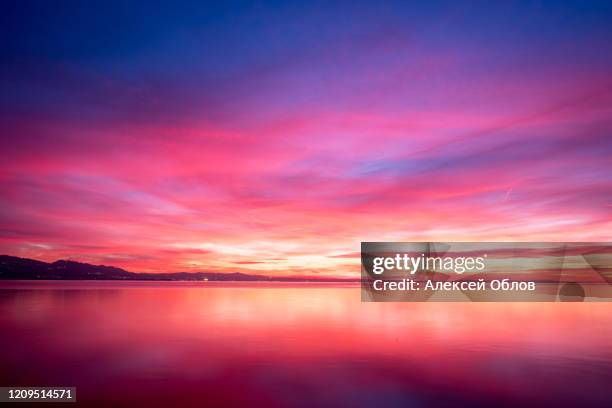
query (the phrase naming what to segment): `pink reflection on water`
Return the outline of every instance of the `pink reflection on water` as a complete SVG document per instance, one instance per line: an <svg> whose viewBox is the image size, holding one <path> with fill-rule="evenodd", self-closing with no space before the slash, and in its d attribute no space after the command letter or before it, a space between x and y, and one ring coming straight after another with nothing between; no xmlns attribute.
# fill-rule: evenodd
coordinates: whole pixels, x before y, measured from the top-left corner
<svg viewBox="0 0 612 408"><path fill-rule="evenodd" d="M393 406L542 404L607 406L612 400L612 391L608 390L612 374L612 303L360 303L359 287L315 284L219 284L92 282L5 282L0 285L0 358L4 369L0 379L6 385L77 385L79 401L100 404L143 404L163 407L178 398L182 405L234 406L258 403L276 406L299 405L370 406L382 403Z"/></svg>

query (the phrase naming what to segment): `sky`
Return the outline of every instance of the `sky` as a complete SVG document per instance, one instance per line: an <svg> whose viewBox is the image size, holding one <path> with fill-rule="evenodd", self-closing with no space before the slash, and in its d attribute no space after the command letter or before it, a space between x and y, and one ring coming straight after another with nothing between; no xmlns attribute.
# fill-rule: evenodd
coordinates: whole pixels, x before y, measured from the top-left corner
<svg viewBox="0 0 612 408"><path fill-rule="evenodd" d="M0 147L0 253L49 261L64 259L116 266L132 271L203 271L259 273L278 276L357 276L360 241L611 241L612 223L612 2L229 2L20 2L7 3L0 18Z"/></svg>

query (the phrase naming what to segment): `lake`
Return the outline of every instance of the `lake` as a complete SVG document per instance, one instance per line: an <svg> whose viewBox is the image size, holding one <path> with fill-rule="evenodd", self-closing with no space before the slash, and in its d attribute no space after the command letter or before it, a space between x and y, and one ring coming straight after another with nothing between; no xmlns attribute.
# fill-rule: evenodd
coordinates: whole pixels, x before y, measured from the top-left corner
<svg viewBox="0 0 612 408"><path fill-rule="evenodd" d="M76 386L78 402L101 406L328 406L332 407L487 406L612 406L612 303L361 303L359 285L346 284L134 282L0 281L0 386Z"/></svg>

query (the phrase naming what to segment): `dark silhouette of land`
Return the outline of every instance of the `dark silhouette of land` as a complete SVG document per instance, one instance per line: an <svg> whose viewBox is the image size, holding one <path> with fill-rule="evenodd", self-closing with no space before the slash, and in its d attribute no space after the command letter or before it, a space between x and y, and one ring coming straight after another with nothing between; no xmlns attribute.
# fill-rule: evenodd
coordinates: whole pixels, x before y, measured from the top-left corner
<svg viewBox="0 0 612 408"><path fill-rule="evenodd" d="M307 277L277 277L239 273L192 272L150 273L135 273L111 266L97 265L65 260L60 260L50 263L26 258L22 258L6 255L0 255L0 280L130 280L153 281L266 281L293 282L349 282L360 281L356 279L329 278Z"/></svg>

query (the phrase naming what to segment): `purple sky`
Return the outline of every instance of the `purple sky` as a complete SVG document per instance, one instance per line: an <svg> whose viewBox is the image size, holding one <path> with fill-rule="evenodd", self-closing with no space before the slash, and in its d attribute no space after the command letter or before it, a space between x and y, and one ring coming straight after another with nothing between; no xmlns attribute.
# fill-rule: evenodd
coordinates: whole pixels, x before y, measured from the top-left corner
<svg viewBox="0 0 612 408"><path fill-rule="evenodd" d="M0 75L3 91L0 96L2 162L0 166L0 253L50 260L65 258L119 266L136 271L213 270L302 275L350 275L358 272L359 241L472 240L611 240L612 218L612 12L610 4L575 2L435 4L379 3L238 4L172 3L91 4L18 2L3 12Z"/></svg>

